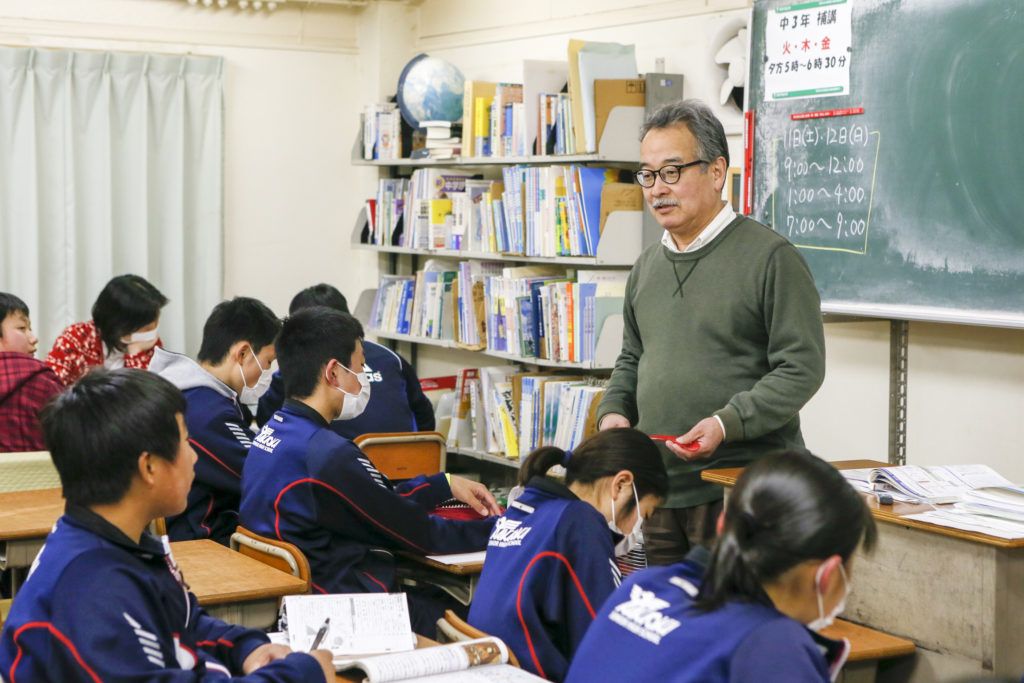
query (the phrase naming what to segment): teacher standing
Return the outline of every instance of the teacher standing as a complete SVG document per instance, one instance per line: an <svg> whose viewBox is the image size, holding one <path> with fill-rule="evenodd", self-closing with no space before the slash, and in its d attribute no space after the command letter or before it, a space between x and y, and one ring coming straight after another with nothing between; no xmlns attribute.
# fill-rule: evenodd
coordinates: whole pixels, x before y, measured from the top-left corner
<svg viewBox="0 0 1024 683"><path fill-rule="evenodd" d="M692 99L664 105L652 114L641 129L641 169L635 173L650 211L664 230L660 243L647 248L634 264L625 290L623 346L597 414L601 429L632 426L648 434L667 434L679 437L663 451L670 480L669 499L644 523L644 543L650 565L680 562L693 544L710 544L722 505L722 488L700 480L702 469L741 466L772 450L803 448L798 412L820 387L824 377L824 337L819 296L806 261L790 242L766 226L735 213L721 197L730 160L723 125L705 104Z"/></svg>

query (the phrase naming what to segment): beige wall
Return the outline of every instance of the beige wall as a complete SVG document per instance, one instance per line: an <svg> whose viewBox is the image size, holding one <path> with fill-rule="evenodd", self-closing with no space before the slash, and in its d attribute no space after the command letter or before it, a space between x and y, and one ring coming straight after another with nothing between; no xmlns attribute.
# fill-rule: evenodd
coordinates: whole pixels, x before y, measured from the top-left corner
<svg viewBox="0 0 1024 683"><path fill-rule="evenodd" d="M380 257L347 247L354 217L362 201L373 193L377 171L348 163L361 105L393 92L401 68L415 53L424 52L453 61L470 79L517 79L523 58L564 59L568 37L636 43L640 72L654 70L656 58L664 58L666 71L683 73L686 95L713 101L718 91L707 40L727 18L745 15L747 0L519 0L515 3L474 0L426 0L419 3L381 2L359 11L291 1L272 15L194 9L181 0L5 0L0 6L0 39L4 44L224 55L227 62L225 215L226 229L225 295L246 294L260 297L281 313L295 290L319 280L331 281L352 297L361 289L375 287ZM911 463L987 462L1015 480L1024 481L1024 331L911 322L908 401L908 455ZM885 321L827 325L828 371L824 387L803 411L805 437L810 447L829 459L886 458L889 330ZM455 366L479 362L474 356L431 349L421 352L421 377L448 372ZM742 142L737 134L730 138L731 155L738 161Z"/></svg>

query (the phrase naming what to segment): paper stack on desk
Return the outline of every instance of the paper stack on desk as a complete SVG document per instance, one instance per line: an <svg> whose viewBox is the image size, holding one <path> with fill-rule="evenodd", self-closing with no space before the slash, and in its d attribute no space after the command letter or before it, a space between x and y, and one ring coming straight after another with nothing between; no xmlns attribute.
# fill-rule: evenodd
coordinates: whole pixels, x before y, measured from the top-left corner
<svg viewBox="0 0 1024 683"><path fill-rule="evenodd" d="M969 491L986 487L1013 487L1012 483L986 465L908 466L887 467L844 470L840 472L855 489L865 492L886 492L892 494L895 500L903 502L939 504L960 502Z"/></svg>
<svg viewBox="0 0 1024 683"><path fill-rule="evenodd" d="M342 660L349 660L359 655L409 651L415 647L416 639L411 627L406 594L402 593L294 595L285 596L281 606L282 620L286 625L290 647L297 651L308 651L316 635L326 618L330 617L330 625L321 644L322 648L332 650L336 665Z"/></svg>

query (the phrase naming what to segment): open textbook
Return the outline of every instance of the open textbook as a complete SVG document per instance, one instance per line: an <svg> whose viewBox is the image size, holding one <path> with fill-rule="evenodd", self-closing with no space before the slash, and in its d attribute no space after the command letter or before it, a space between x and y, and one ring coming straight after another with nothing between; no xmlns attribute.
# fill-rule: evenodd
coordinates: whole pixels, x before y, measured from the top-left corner
<svg viewBox="0 0 1024 683"><path fill-rule="evenodd" d="M336 662L343 658L351 659L353 655L376 654L409 651L415 647L417 640L411 628L406 593L368 593L364 594L292 595L283 597L281 612L288 636L288 644L294 651L308 651L320 629L329 617L329 625L319 647L332 651Z"/></svg>
<svg viewBox="0 0 1024 683"><path fill-rule="evenodd" d="M884 467L840 470L842 474L853 487L863 492L882 491L893 493L896 500L936 504L960 502L968 491L986 487L1013 487L1012 483L986 465L917 466L907 466Z"/></svg>
<svg viewBox="0 0 1024 683"><path fill-rule="evenodd" d="M394 681L412 681L439 683L454 682L458 683L539 681L543 679L508 664L509 657L506 645L500 639L488 637L445 645L422 648L407 652L361 658L345 662L334 661L338 672L358 670L365 674L364 683L384 683Z"/></svg>

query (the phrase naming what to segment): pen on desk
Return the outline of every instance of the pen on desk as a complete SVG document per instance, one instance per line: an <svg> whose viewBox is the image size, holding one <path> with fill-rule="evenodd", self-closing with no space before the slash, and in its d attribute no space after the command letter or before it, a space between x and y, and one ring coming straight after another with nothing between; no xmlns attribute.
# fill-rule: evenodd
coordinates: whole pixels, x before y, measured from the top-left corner
<svg viewBox="0 0 1024 683"><path fill-rule="evenodd" d="M320 628L317 633L309 650L314 650L318 648L322 641L329 627L330 620L328 616Z"/></svg>

